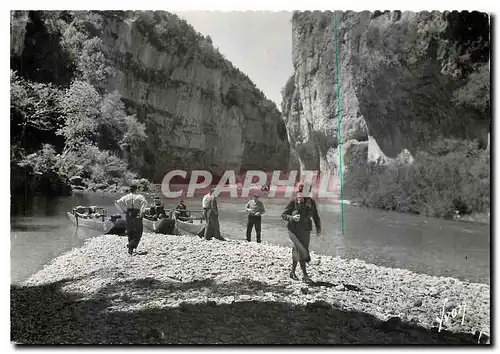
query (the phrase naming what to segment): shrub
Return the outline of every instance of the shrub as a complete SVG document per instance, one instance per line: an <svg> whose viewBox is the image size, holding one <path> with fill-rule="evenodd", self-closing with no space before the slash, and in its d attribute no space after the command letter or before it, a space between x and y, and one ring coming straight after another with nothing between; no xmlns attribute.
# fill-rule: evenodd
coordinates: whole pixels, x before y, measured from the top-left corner
<svg viewBox="0 0 500 354"><path fill-rule="evenodd" d="M428 151L416 153L415 162L411 165L404 165L400 164L385 166L373 163L365 165L353 165L347 172L345 178L346 197L350 198L364 205L391 210L421 213L432 216L447 217L454 215L456 210L463 214L469 214L473 212L488 212L490 207L490 158L488 150L479 150L476 142L451 139L444 139L433 144Z"/></svg>

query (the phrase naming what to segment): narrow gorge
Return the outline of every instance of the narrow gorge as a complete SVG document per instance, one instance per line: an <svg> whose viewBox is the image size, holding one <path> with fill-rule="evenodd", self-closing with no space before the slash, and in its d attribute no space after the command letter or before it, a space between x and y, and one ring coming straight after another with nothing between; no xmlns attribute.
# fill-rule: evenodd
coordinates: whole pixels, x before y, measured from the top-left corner
<svg viewBox="0 0 500 354"><path fill-rule="evenodd" d="M203 169L219 173L225 170L244 171L250 169L285 170L290 169L339 171L339 119L341 124L343 170L345 198L372 207L442 216L489 212L490 176L489 134L490 130L490 25L488 14L476 12L294 12L292 17L293 61L294 72L284 87L281 111L238 69L215 48L210 37L203 36L176 15L162 11L11 11L11 176L24 175L25 179L11 179L13 193L23 193L26 185L49 189L60 195L56 181L78 175L93 189L106 188L116 191L133 178L144 178L159 184L167 171Z"/></svg>

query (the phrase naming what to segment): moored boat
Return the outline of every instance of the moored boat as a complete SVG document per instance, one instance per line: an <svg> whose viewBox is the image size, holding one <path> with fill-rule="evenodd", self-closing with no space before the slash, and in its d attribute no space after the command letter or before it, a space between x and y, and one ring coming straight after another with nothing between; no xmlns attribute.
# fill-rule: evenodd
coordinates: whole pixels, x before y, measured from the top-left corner
<svg viewBox="0 0 500 354"><path fill-rule="evenodd" d="M175 234L180 235L197 235L206 227L206 222L203 216L203 210L183 210L183 212L186 212L188 216L186 217L179 217L177 212L174 213L175 225Z"/></svg>
<svg viewBox="0 0 500 354"><path fill-rule="evenodd" d="M126 234L126 222L120 214L112 215L107 215L107 209L94 206L78 206L73 208L71 212L67 212L69 219L78 227L86 227L101 231L105 234L113 234L122 235Z"/></svg>
<svg viewBox="0 0 500 354"><path fill-rule="evenodd" d="M170 234L170 235L174 234L175 228L175 220L171 216L171 211L167 211L167 216L159 219L146 213L143 218L143 224L144 228L150 231L160 234Z"/></svg>

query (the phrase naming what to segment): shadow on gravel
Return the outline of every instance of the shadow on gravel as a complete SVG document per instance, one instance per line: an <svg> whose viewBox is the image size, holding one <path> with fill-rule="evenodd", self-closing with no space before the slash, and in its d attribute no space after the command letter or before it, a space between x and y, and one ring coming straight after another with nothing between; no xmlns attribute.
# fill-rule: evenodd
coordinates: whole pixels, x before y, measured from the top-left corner
<svg viewBox="0 0 500 354"><path fill-rule="evenodd" d="M185 283L177 282L165 282L149 278L140 280L116 282L100 290L93 300L78 294L63 293L61 288L68 280L42 286L26 287L11 286L11 342L30 344L432 344L449 345L464 344L477 345L477 338L470 334L431 330L415 325L404 323L394 319L384 322L366 313L343 310L323 301L301 306L278 302L245 301L218 305L212 301L201 304L182 304L177 308L149 308L141 310L118 310L117 303L128 307L143 298L161 301L168 295L178 291L181 299L183 294L190 298L189 292L198 290L198 296L202 298L209 292L214 296L271 292L285 294L289 291L284 286L275 286L244 279L238 282L216 283L210 279ZM480 342L485 343L488 339L483 336Z"/></svg>
<svg viewBox="0 0 500 354"><path fill-rule="evenodd" d="M137 256L147 255L149 253L146 251L138 251L140 252L136 252L132 255Z"/></svg>

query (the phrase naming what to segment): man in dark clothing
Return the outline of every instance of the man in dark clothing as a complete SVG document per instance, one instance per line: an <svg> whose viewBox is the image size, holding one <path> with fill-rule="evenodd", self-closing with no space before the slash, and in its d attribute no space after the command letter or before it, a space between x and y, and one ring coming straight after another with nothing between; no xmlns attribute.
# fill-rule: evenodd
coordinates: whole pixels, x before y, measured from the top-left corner
<svg viewBox="0 0 500 354"><path fill-rule="evenodd" d="M303 189L299 187L299 191L296 195L295 199L290 201L282 214L282 218L288 222L287 226L289 236L293 243L292 254L292 267L290 277L295 280L299 280L295 273L297 263L299 263L303 274L303 280L307 283L311 282L306 269L306 262L310 261L309 247L312 224L311 218L314 220L317 236L321 236L321 224L320 219L315 201L310 197L304 197L302 193Z"/></svg>
<svg viewBox="0 0 500 354"><path fill-rule="evenodd" d="M149 208L151 215L157 219L160 219L166 216L165 210L165 206L163 204L160 200L160 197L154 197L153 200L153 205Z"/></svg>
<svg viewBox="0 0 500 354"><path fill-rule="evenodd" d="M263 203L259 200L259 196L258 192L254 192L253 196L253 200L250 200L246 205L246 209L249 214L248 215L247 227L246 236L247 241L250 242L251 240L251 235L253 227L255 226L257 243L261 243L261 219L262 219L261 215L266 212Z"/></svg>
<svg viewBox="0 0 500 354"><path fill-rule="evenodd" d="M181 200L179 205L176 208L176 213L179 220L183 221L187 221L189 218L187 211L186 213L187 208L183 200Z"/></svg>
<svg viewBox="0 0 500 354"><path fill-rule="evenodd" d="M126 214L126 225L128 240L128 251L131 256L136 248L137 248L143 233L143 224L142 220L147 204L146 198L143 196L137 193L137 185L133 184L130 188L130 193L124 196L114 203L115 205L121 212Z"/></svg>

